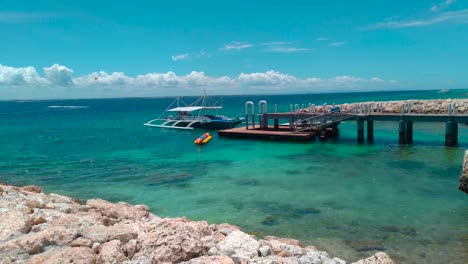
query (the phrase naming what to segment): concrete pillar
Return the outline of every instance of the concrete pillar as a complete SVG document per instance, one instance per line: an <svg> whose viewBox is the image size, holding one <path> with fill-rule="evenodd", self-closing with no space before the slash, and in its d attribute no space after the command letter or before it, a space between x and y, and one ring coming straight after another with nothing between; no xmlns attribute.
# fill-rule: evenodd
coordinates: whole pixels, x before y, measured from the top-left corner
<svg viewBox="0 0 468 264"><path fill-rule="evenodd" d="M320 133L320 140L323 141L327 139L328 138L327 133L327 126L326 124L322 124L321 126Z"/></svg>
<svg viewBox="0 0 468 264"><path fill-rule="evenodd" d="M266 114L264 114L260 116L260 119L261 123L260 122L261 129L267 129L268 127L268 120L266 116Z"/></svg>
<svg viewBox="0 0 468 264"><path fill-rule="evenodd" d="M407 121L406 124L406 140L407 144L412 144L413 142L413 121Z"/></svg>
<svg viewBox="0 0 468 264"><path fill-rule="evenodd" d="M277 130L279 129L279 120L278 119L274 119L274 129Z"/></svg>
<svg viewBox="0 0 468 264"><path fill-rule="evenodd" d="M369 120L367 122L367 141L369 142L373 142L374 138L374 128L373 121Z"/></svg>
<svg viewBox="0 0 468 264"><path fill-rule="evenodd" d="M400 120L399 123L399 143L402 144L407 144L406 131L406 121L402 120Z"/></svg>
<svg viewBox="0 0 468 264"><path fill-rule="evenodd" d="M448 121L446 124L445 147L446 146L450 146L448 147L455 146L456 146L458 142L458 123L452 122L453 121Z"/></svg>
<svg viewBox="0 0 468 264"><path fill-rule="evenodd" d="M358 143L363 143L364 141L364 120L360 118L358 118L357 123L357 129Z"/></svg>

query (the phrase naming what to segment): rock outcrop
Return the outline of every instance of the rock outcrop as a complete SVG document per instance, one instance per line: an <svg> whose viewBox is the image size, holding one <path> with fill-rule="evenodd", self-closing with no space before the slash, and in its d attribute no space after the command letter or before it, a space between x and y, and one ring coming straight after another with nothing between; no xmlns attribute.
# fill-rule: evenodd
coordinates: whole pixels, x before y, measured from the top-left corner
<svg viewBox="0 0 468 264"><path fill-rule="evenodd" d="M389 101L384 101L380 102L374 101L368 102L350 103L338 105L342 111L347 111L346 110L360 113L375 112L386 113L400 113L404 110L404 113L423 114L447 114L450 108L453 114L468 114L468 99L434 99L432 100L411 100ZM323 112L324 105L320 105L304 109L307 111ZM325 105L327 111L331 111L333 105Z"/></svg>
<svg viewBox="0 0 468 264"><path fill-rule="evenodd" d="M16 187L0 184L0 263L125 263L129 264L164 263L206 264L215 263L227 264L242 263L256 263L339 264L346 263L343 259L330 257L326 252L318 251L314 246L302 247L299 241L292 239L278 238L269 236L259 240L253 236L241 231L239 227L227 224L211 225L204 221L191 221L185 218L162 218L150 213L148 207L143 205L132 205L125 203L112 203L99 199L88 200L84 205L79 200L55 194L46 194L37 186ZM379 252L375 256L355 262L361 264L386 264L393 263L385 253Z"/></svg>

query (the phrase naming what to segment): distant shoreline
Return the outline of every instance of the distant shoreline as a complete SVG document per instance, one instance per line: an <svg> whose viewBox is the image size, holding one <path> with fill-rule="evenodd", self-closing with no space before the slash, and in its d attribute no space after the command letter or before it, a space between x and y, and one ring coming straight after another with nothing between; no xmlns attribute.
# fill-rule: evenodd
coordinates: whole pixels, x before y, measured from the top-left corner
<svg viewBox="0 0 468 264"><path fill-rule="evenodd" d="M315 93L311 92L289 93L276 93L254 94L210 94L211 97L225 97L248 96L256 97L259 96L274 96L297 95L315 95L338 94L356 94L377 93L375 94L384 93L394 93L427 92L438 92L442 90L432 89L428 90L424 89L423 90L415 89L413 90L390 90L368 91L355 91L349 92L341 91L325 93L326 92ZM151 96L121 97L104 97L96 98L92 97L68 98L55 98L33 99L0 99L0 102L30 102L53 101L58 101L81 100L115 100L123 99L121 100L130 99L160 99L173 98L177 96L182 97L199 97L201 94L195 94L191 95L171 95ZM445 94L451 94L452 91L460 91L467 90L468 93L468 88L459 88L455 89L450 89L448 93L438 93L442 95Z"/></svg>

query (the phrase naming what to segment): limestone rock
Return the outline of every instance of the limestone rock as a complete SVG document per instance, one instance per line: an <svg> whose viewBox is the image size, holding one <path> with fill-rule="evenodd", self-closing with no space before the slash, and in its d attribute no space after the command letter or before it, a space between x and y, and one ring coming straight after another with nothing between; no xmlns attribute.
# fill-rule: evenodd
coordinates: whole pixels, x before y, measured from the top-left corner
<svg viewBox="0 0 468 264"><path fill-rule="evenodd" d="M19 233L28 233L31 228L31 221L29 216L19 211L13 210L8 210L1 213L0 222L0 240L6 240L13 237Z"/></svg>
<svg viewBox="0 0 468 264"><path fill-rule="evenodd" d="M226 256L201 256L203 257L194 258L190 260L185 262L181 262L181 264L234 264L234 262L230 257Z"/></svg>
<svg viewBox="0 0 468 264"><path fill-rule="evenodd" d="M332 264L339 263L329 258L328 254L326 252L318 251L309 251L299 259L301 264Z"/></svg>
<svg viewBox="0 0 468 264"><path fill-rule="evenodd" d="M124 254L121 248L121 242L118 240L113 240L108 242L101 245L99 251L98 259L100 264L121 263L124 261L129 260Z"/></svg>
<svg viewBox="0 0 468 264"><path fill-rule="evenodd" d="M138 233L128 225L114 226L109 227L102 225L96 225L94 226L87 227L83 229L82 234L83 237L89 239L94 242L102 243L107 242L113 240L118 240L122 243L126 243L132 239L136 238Z"/></svg>
<svg viewBox="0 0 468 264"><path fill-rule="evenodd" d="M37 193L42 193L43 191L40 187L33 185L30 185L26 186L20 187L20 189L28 192Z"/></svg>
<svg viewBox="0 0 468 264"><path fill-rule="evenodd" d="M112 218L121 219L125 219L138 220L149 215L149 207L141 205L132 206L126 203L120 202L115 204L99 199L92 199L88 200L86 204L100 212L103 215Z"/></svg>
<svg viewBox="0 0 468 264"><path fill-rule="evenodd" d="M70 241L70 246L75 247L87 247L91 248L93 244L93 243L90 239L82 238L84 237L79 237L77 238L71 242Z"/></svg>
<svg viewBox="0 0 468 264"><path fill-rule="evenodd" d="M123 246L123 250L126 256L131 259L139 249L137 240L133 239L132 239Z"/></svg>
<svg viewBox="0 0 468 264"><path fill-rule="evenodd" d="M31 264L41 264L45 263L50 264L61 264L65 263L84 264L93 264L97 263L97 259L95 254L90 248L82 247L65 247L61 248L53 248L43 253L33 256L28 263Z"/></svg>
<svg viewBox="0 0 468 264"><path fill-rule="evenodd" d="M5 251L13 251L26 252L31 254L35 254L39 253L43 251L45 247L50 246L63 246L68 244L78 236L77 230L60 227L52 227L36 233L32 232L7 241L7 242L0 244L0 252Z"/></svg>
<svg viewBox="0 0 468 264"><path fill-rule="evenodd" d="M382 252L377 252L377 253L370 257L369 258L363 259L353 263L351 264L392 264L394 263L391 259L386 253Z"/></svg>
<svg viewBox="0 0 468 264"><path fill-rule="evenodd" d="M153 262L159 263L164 262L176 262L185 261L205 254L207 250L203 245L202 238L211 235L212 231L206 222L192 222L184 218L178 218L174 219L164 219L163 222L153 229L148 232L141 244L141 249L134 257L135 260L144 256L151 256Z"/></svg>
<svg viewBox="0 0 468 264"><path fill-rule="evenodd" d="M274 255L275 254L283 257L300 256L306 253L304 249L297 245L301 245L299 241L294 239L281 238L271 237L273 236L268 236L263 239L265 240L260 240L260 244L269 246Z"/></svg>
<svg viewBox="0 0 468 264"><path fill-rule="evenodd" d="M241 230L240 227L232 225L225 223L221 223L223 224L213 225L213 231L218 231L222 234L226 236L230 233L234 231L239 231Z"/></svg>
<svg viewBox="0 0 468 264"><path fill-rule="evenodd" d="M239 231L233 231L222 241L218 245L219 251L221 255L226 255L237 258L242 259L249 259L253 257L257 256L260 246L259 242L249 235L243 232Z"/></svg>

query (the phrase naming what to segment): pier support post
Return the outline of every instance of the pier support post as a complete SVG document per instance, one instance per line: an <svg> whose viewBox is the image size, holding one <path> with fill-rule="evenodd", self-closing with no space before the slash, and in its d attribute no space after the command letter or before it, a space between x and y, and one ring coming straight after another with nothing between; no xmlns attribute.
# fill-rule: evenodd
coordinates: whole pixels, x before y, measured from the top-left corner
<svg viewBox="0 0 468 264"><path fill-rule="evenodd" d="M399 144L407 144L406 131L406 121L402 120L400 120L399 123Z"/></svg>
<svg viewBox="0 0 468 264"><path fill-rule="evenodd" d="M279 129L279 120L278 119L274 119L274 129L277 130Z"/></svg>
<svg viewBox="0 0 468 264"><path fill-rule="evenodd" d="M413 142L413 121L407 121L406 124L406 140L407 144L412 144Z"/></svg>
<svg viewBox="0 0 468 264"><path fill-rule="evenodd" d="M261 129L267 129L268 127L268 120L266 114L262 114L260 117L260 125Z"/></svg>
<svg viewBox="0 0 468 264"><path fill-rule="evenodd" d="M373 142L374 138L374 125L372 120L368 120L367 123L367 141L369 142Z"/></svg>
<svg viewBox="0 0 468 264"><path fill-rule="evenodd" d="M446 131L445 142L445 146L451 147L457 145L458 141L458 123L450 121L449 120L446 124Z"/></svg>
<svg viewBox="0 0 468 264"><path fill-rule="evenodd" d="M358 143L363 143L364 141L364 120L362 118L358 118L357 123L357 129Z"/></svg>
<svg viewBox="0 0 468 264"><path fill-rule="evenodd" d="M326 124L322 124L321 126L320 133L320 138L319 138L321 141L325 141L328 137L327 132L327 126Z"/></svg>

